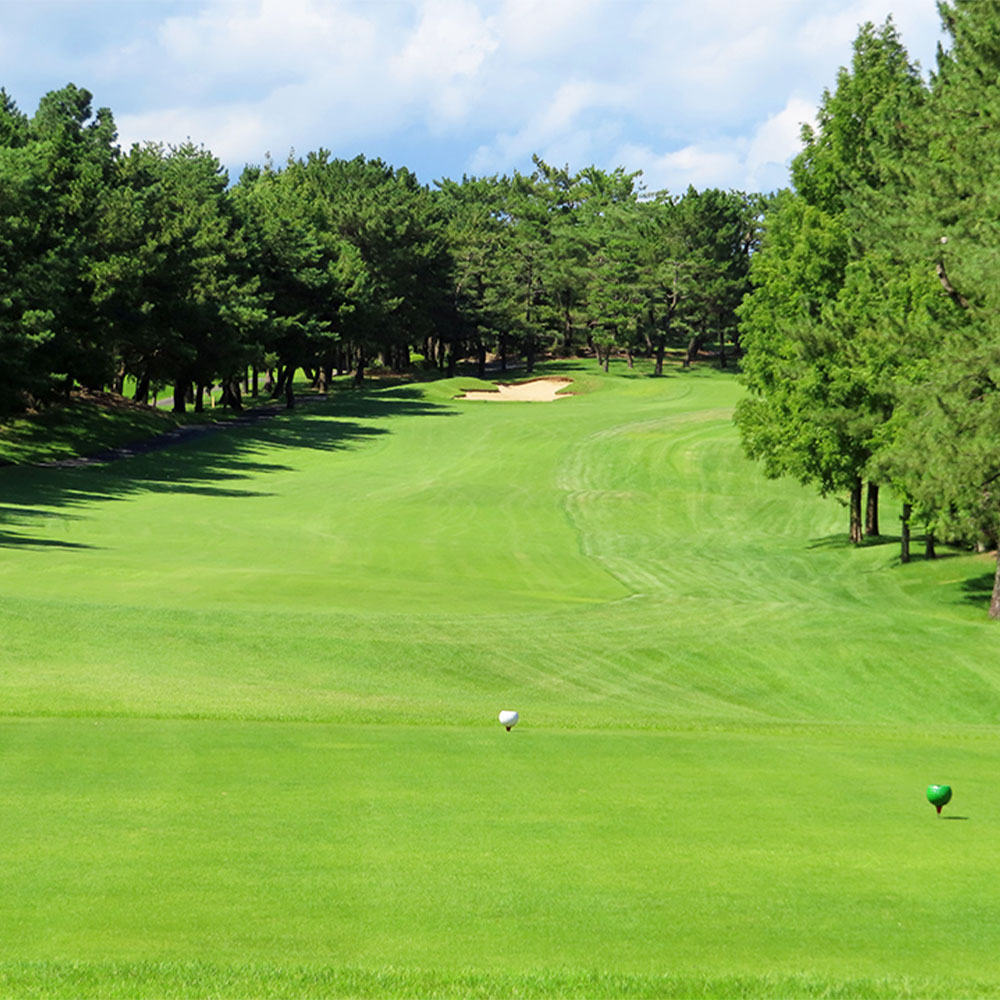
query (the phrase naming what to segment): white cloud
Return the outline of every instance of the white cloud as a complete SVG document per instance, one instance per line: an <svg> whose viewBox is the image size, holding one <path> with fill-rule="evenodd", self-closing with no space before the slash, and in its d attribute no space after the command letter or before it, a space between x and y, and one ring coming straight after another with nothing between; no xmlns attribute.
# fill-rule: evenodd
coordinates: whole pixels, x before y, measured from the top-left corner
<svg viewBox="0 0 1000 1000"><path fill-rule="evenodd" d="M801 149L800 133L802 124L814 122L815 108L810 102L792 97L782 110L771 115L748 137L721 138L701 144L692 144L676 150L659 153L647 146L626 144L618 148L615 161L609 167L622 163L643 171L643 182L649 190L667 189L673 193L682 193L688 186L734 188L749 191L769 191L788 184L788 163Z"/></svg>
<svg viewBox="0 0 1000 1000"><path fill-rule="evenodd" d="M485 62L499 45L490 19L484 18L473 4L456 0L428 0L417 28L409 38L399 55L392 58L392 72L400 87L410 92L425 93L435 130L439 130L443 125L461 122L478 95L475 81Z"/></svg>
<svg viewBox="0 0 1000 1000"><path fill-rule="evenodd" d="M495 143L478 147L471 160L470 169L475 173L489 173L507 170L510 164L524 164L534 152L553 162L568 162L571 158L577 167L585 165L579 156L567 157L567 151L585 155L590 144L585 140L609 128L602 118L603 113L623 109L629 93L622 87L603 87L581 80L569 80L560 84L548 99L536 94L537 108L518 131L499 135Z"/></svg>
<svg viewBox="0 0 1000 1000"><path fill-rule="evenodd" d="M531 152L558 163L638 167L678 188L687 184L744 187L778 183L799 128L851 54L851 42L861 21L881 22L892 8L905 43L917 42L925 65L933 52L938 20L929 0L613 0L152 0L130 6L99 0L51 1L17 5L3 32L5 84L22 107L33 109L40 76L56 73L44 90L73 79L114 110L123 140L195 140L208 146L235 170L271 150L279 160L291 146L302 152L324 146L343 157L363 153L416 167L422 177L530 169ZM54 7L66 16L48 17Z"/></svg>
<svg viewBox="0 0 1000 1000"><path fill-rule="evenodd" d="M769 117L757 129L749 144L745 164L748 189L763 189L764 185L757 180L765 175L773 176L775 168L786 169L791 158L802 149L801 133L803 124L815 125L816 105L810 102L792 97L783 110Z"/></svg>
<svg viewBox="0 0 1000 1000"><path fill-rule="evenodd" d="M538 59L550 59L562 53L578 51L581 41L592 35L595 23L606 4L595 0L503 0L496 9L494 23L505 50L515 62L532 61Z"/></svg>
<svg viewBox="0 0 1000 1000"><path fill-rule="evenodd" d="M716 187L728 188L734 186L731 179L740 174L743 166L743 158L738 148L710 148L699 145L690 145L675 151L658 153L646 146L626 144L618 148L614 163L627 164L628 168L643 170L642 182L649 191L666 190L676 194L683 193L690 184L697 188Z"/></svg>
<svg viewBox="0 0 1000 1000"><path fill-rule="evenodd" d="M397 74L402 81L439 81L460 77L473 77L485 60L498 47L498 41L487 19L470 3L430 0L424 9L419 25L395 61Z"/></svg>

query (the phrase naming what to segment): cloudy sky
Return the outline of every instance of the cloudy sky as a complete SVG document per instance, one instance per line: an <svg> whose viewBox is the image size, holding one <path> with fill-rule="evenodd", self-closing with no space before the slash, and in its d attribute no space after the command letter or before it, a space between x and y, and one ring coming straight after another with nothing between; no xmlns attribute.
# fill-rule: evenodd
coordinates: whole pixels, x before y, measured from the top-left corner
<svg viewBox="0 0 1000 1000"><path fill-rule="evenodd" d="M362 154L415 170L421 180L531 169L532 152L557 165L641 168L648 189L718 186L763 191L784 185L802 121L810 120L823 89L833 84L861 22L880 23L891 13L912 58L932 69L940 29L933 0L0 0L0 83L24 111L33 112L41 94L71 81L93 92L96 105L113 109L122 142L193 140L210 148L236 177L242 165L325 147L341 158Z"/></svg>

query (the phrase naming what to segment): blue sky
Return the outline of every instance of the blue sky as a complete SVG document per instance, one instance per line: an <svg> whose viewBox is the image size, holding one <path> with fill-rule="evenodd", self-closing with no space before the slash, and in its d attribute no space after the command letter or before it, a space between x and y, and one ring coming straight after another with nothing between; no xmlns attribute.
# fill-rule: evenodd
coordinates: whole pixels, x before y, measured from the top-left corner
<svg viewBox="0 0 1000 1000"><path fill-rule="evenodd" d="M323 147L344 158L362 154L415 170L421 180L530 170L532 152L555 164L641 170L648 189L715 186L766 191L786 184L788 160L797 150L800 125L811 118L824 88L832 85L861 23L893 17L911 57L931 69L940 32L934 0L275 0L0 0L0 83L29 114L42 94L71 81L92 91L96 105L113 109L122 142L195 140L211 149L236 178L243 165Z"/></svg>

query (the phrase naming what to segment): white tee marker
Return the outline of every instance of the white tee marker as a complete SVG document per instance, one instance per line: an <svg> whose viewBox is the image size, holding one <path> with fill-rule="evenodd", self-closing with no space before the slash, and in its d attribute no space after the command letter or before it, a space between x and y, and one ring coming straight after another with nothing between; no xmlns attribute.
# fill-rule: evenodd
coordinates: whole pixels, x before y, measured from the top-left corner
<svg viewBox="0 0 1000 1000"><path fill-rule="evenodd" d="M506 727L508 733L519 720L519 716L517 711L509 710L504 710L499 713L498 718L499 722Z"/></svg>

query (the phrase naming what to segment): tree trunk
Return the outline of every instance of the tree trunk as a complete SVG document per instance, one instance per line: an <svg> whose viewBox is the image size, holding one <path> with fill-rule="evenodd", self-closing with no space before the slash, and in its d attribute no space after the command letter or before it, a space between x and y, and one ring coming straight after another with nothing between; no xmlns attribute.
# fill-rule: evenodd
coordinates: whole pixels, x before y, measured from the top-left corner
<svg viewBox="0 0 1000 1000"><path fill-rule="evenodd" d="M932 531L927 531L925 538L925 558L929 560L936 558L935 538Z"/></svg>
<svg viewBox="0 0 1000 1000"><path fill-rule="evenodd" d="M850 502L850 541L854 544L859 544L863 541L862 524L862 498L863 490L861 478L858 477L851 491Z"/></svg>
<svg viewBox="0 0 1000 1000"><path fill-rule="evenodd" d="M480 339L477 345L477 377L484 380L486 376L486 349L484 340Z"/></svg>
<svg viewBox="0 0 1000 1000"><path fill-rule="evenodd" d="M222 384L222 394L220 398L220 405L228 406L236 412L240 412L243 410L239 379L225 380Z"/></svg>
<svg viewBox="0 0 1000 1000"><path fill-rule="evenodd" d="M291 387L294 380L294 376L297 366L291 363L283 365L279 362L277 373L277 381L273 383L271 394L271 399L276 399L283 394L287 394L292 391Z"/></svg>
<svg viewBox="0 0 1000 1000"><path fill-rule="evenodd" d="M294 376L297 366L293 364L288 364L284 381L286 410L295 408L294 382Z"/></svg>
<svg viewBox="0 0 1000 1000"><path fill-rule="evenodd" d="M251 386L250 391L253 397L257 398L259 391L259 372L257 366L252 366Z"/></svg>
<svg viewBox="0 0 1000 1000"><path fill-rule="evenodd" d="M661 333L658 336L656 342L656 350L655 359L654 376L662 376L663 372L665 345L665 335Z"/></svg>
<svg viewBox="0 0 1000 1000"><path fill-rule="evenodd" d="M630 348L626 349L627 362L627 366L630 370L634 368L634 361L632 352Z"/></svg>
<svg viewBox="0 0 1000 1000"><path fill-rule="evenodd" d="M1000 619L1000 550L998 550L997 557L997 566L989 611L989 617L993 619Z"/></svg>
<svg viewBox="0 0 1000 1000"><path fill-rule="evenodd" d="M720 368L726 368L727 360L725 350L725 336L724 331L720 331L719 336L719 362Z"/></svg>
<svg viewBox="0 0 1000 1000"><path fill-rule="evenodd" d="M904 503L902 508L901 523L901 563L908 563L910 560L910 519L912 511L912 505L909 503Z"/></svg>
<svg viewBox="0 0 1000 1000"><path fill-rule="evenodd" d="M536 349L534 335L527 337L525 348L526 373L530 374L533 373L535 361Z"/></svg>
<svg viewBox="0 0 1000 1000"><path fill-rule="evenodd" d="M186 412L186 399L189 383L180 380L174 385L173 392L173 412L182 414Z"/></svg>
<svg viewBox="0 0 1000 1000"><path fill-rule="evenodd" d="M702 342L702 334L696 334L690 338L683 362L684 369L690 368L691 364L696 358Z"/></svg>
<svg viewBox="0 0 1000 1000"><path fill-rule="evenodd" d="M507 338L505 334L500 334L499 341L499 348L500 372L506 372L507 368L507 356L506 352L507 348Z"/></svg>
<svg viewBox="0 0 1000 1000"><path fill-rule="evenodd" d="M879 488L878 484L869 481L867 492L865 532L869 537L877 537L880 535L878 514Z"/></svg>
<svg viewBox="0 0 1000 1000"><path fill-rule="evenodd" d="M148 376L144 374L137 380L136 387L133 397L134 401L141 403L147 403L149 398L150 386L150 380Z"/></svg>
<svg viewBox="0 0 1000 1000"><path fill-rule="evenodd" d="M194 410L197 414L203 412L204 408L204 393L206 388L204 383L198 382L195 388L194 405Z"/></svg>
<svg viewBox="0 0 1000 1000"><path fill-rule="evenodd" d="M364 381L365 359L364 351L359 349L357 357L357 365L353 381L356 386L362 385Z"/></svg>

